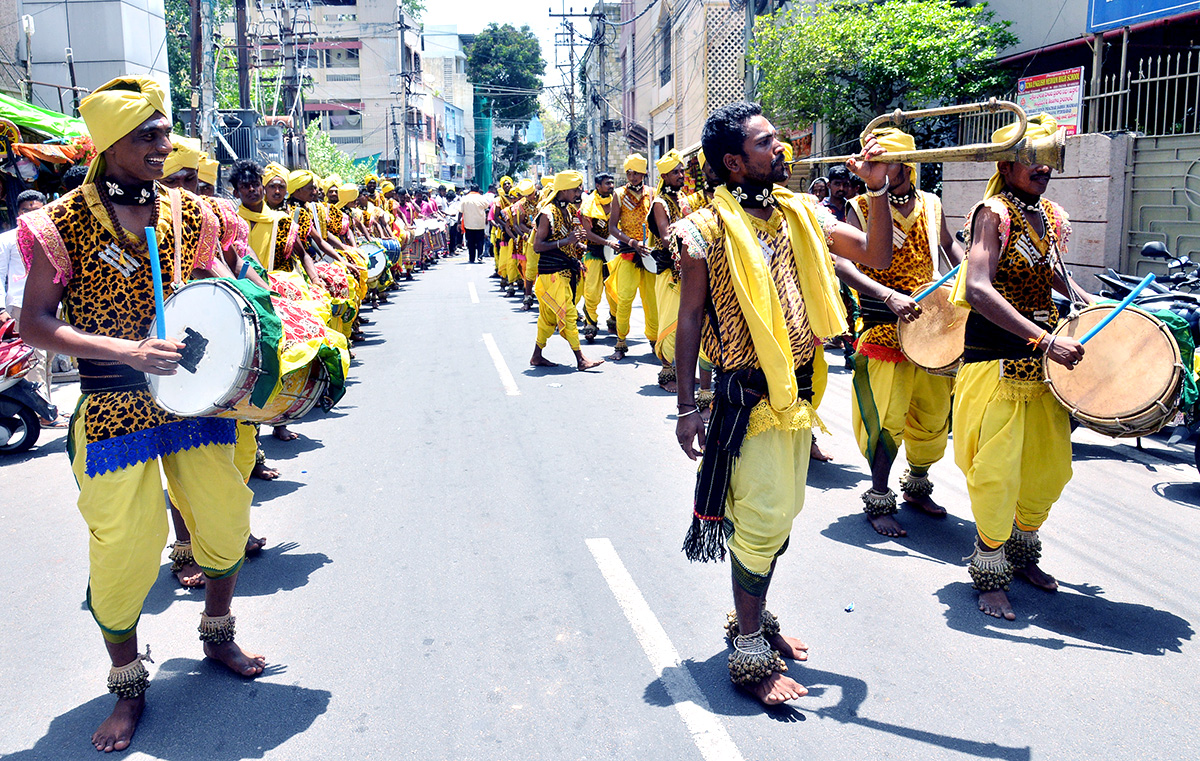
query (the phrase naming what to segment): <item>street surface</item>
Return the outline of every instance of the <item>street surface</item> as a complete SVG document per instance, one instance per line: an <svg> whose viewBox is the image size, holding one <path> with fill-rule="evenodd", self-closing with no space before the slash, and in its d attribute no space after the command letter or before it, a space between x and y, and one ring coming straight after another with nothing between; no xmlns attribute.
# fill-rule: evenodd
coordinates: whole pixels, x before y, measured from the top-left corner
<svg viewBox="0 0 1200 761"><path fill-rule="evenodd" d="M1200 477L1183 454L1154 439L1143 450L1081 430L1075 434L1075 476L1044 529L1044 568L1061 580L1057 596L1014 582L1015 623L990 619L977 612L965 565L974 532L962 477L949 456L934 468L935 496L951 513L942 521L901 510L909 538L892 542L873 533L860 510L867 474L850 432L849 375L832 351L829 390L820 412L832 435L818 438L835 462L811 465L807 502L773 582L770 608L812 648L810 662L790 669L810 694L787 707L766 711L729 685L722 628L730 602L728 565L689 564L679 550L689 521L694 467L674 442L674 400L655 387L657 366L635 321L631 356L588 373L528 368L537 315L498 295L487 264L469 265L461 255L422 275L372 313L343 403L294 427L303 437L288 445L263 436L270 463L284 472L277 482L254 481L253 532L268 537L267 551L244 566L234 604L240 642L272 664L260 679L245 682L204 661L196 634L203 593L180 590L165 560L141 620L140 635L155 659L146 712L126 758L222 761L241 759L961 759L1179 759L1200 757L1196 736L1200 567ZM111 708L101 636L83 605L87 579L86 537L60 431L46 431L33 452L0 462L0 552L5 636L0 642L0 679L7 685L0 757L17 761L97 758L87 739ZM572 362L566 342L556 335L545 352L554 362ZM588 356L609 354L614 339L603 332Z"/></svg>

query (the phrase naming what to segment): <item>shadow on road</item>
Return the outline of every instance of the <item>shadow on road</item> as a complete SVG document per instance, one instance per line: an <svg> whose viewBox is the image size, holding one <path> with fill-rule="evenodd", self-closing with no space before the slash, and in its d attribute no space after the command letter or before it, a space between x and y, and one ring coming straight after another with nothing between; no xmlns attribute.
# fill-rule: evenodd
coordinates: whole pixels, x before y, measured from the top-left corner
<svg viewBox="0 0 1200 761"><path fill-rule="evenodd" d="M943 518L934 518L916 509L902 507L896 518L909 533L906 538L893 539L877 534L861 511L840 517L820 533L824 536L845 544L892 557L912 557L944 564L964 566L964 577L967 572L962 558L970 553L976 532L974 523L949 514Z"/></svg>
<svg viewBox="0 0 1200 761"><path fill-rule="evenodd" d="M870 477L862 468L855 465L849 465L835 461L821 462L811 461L806 482L808 487L825 490L836 489L852 489L862 482L869 481ZM855 494L852 502L861 507L861 501Z"/></svg>
<svg viewBox="0 0 1200 761"><path fill-rule="evenodd" d="M558 364L552 367L540 366L528 366L520 372L523 376L534 378L556 376L575 374L578 370L574 364Z"/></svg>
<svg viewBox="0 0 1200 761"><path fill-rule="evenodd" d="M240 680L212 662L175 658L162 663L153 679L154 689L148 692L147 705L130 749L169 761L191 761L199 757L211 761L237 761L241 759L260 758L310 727L329 707L331 692L269 682ZM33 761L37 759L95 759L98 753L90 743L91 735L112 709L114 698L108 695L96 698L53 719L43 737L32 748L4 756L5 761Z"/></svg>
<svg viewBox="0 0 1200 761"><path fill-rule="evenodd" d="M728 651L723 650L704 662L686 661L683 666L701 687L715 714L729 716L763 715L782 723L801 723L812 717L850 724L975 757L1023 761L1031 759L1031 749L1005 746L994 743L986 743L875 720L860 714L870 689L865 681L852 676L808 668L798 663L789 663L789 675L808 688L809 694L795 703L765 708L753 698L735 688L729 680L727 663ZM647 685L644 694L645 703L668 708L674 704L661 678ZM829 703L835 695L838 702L811 709L812 704Z"/></svg>
<svg viewBox="0 0 1200 761"><path fill-rule="evenodd" d="M281 478L269 481L252 480L251 484L254 494L252 506L261 506L273 500L290 494L302 488L306 484Z"/></svg>
<svg viewBox="0 0 1200 761"><path fill-rule="evenodd" d="M307 437L293 426L288 427L295 432L300 433L300 437L290 442L282 442L269 433L265 433L259 437L260 445L267 457L268 461L287 459L293 459L300 454L324 448L324 444L320 440Z"/></svg>
<svg viewBox="0 0 1200 761"><path fill-rule="evenodd" d="M1180 652L1182 642L1191 639L1194 633L1191 624L1179 616L1141 604L1117 602L1100 597L1102 590L1089 585L1064 583L1060 578L1060 592L1050 594L1019 581L1014 581L1008 594L1018 618L1011 622L986 616L978 610L975 592L968 582L951 583L935 594L946 607L944 613L948 626L954 630L983 637L1039 646L1054 650L1072 648L1095 649L1129 654L1162 655L1168 652ZM1080 642L1068 642L1064 637Z"/></svg>
<svg viewBox="0 0 1200 761"><path fill-rule="evenodd" d="M44 457L66 453L66 436L61 430L45 429L39 435L39 439L32 449L22 453L9 455L0 455L0 467L7 465L17 465Z"/></svg>
<svg viewBox="0 0 1200 761"><path fill-rule="evenodd" d="M1161 497L1194 510L1200 509L1200 481L1193 482L1163 482L1155 485L1152 490Z"/></svg>
<svg viewBox="0 0 1200 761"><path fill-rule="evenodd" d="M1145 463L1131 456L1126 452L1137 451L1131 443L1118 443L1115 439L1112 445L1078 442L1073 442L1072 448L1073 460L1077 462L1094 460L1113 461L1120 461L1139 466L1149 472L1158 472L1158 466ZM1161 461L1161 468L1185 463L1186 459L1178 453L1161 449L1143 449L1142 453Z"/></svg>

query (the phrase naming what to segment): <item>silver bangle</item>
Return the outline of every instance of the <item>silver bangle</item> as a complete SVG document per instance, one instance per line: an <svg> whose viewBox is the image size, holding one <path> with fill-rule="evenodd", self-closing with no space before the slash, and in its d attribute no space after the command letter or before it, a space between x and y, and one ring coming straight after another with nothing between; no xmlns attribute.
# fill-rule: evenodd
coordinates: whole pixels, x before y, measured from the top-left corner
<svg viewBox="0 0 1200 761"><path fill-rule="evenodd" d="M689 415L698 413L699 409L697 407L686 412L678 413L677 411L677 420Z"/></svg>
<svg viewBox="0 0 1200 761"><path fill-rule="evenodd" d="M890 186L890 178L885 176L885 184L880 189L876 190L867 189L865 193L868 197L876 198L884 195L888 190Z"/></svg>

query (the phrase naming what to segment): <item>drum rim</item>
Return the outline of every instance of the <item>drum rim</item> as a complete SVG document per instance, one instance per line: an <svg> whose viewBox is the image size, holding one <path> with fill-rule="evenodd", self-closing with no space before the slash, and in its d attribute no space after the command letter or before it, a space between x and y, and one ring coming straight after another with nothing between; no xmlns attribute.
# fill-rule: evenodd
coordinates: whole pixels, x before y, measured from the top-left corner
<svg viewBox="0 0 1200 761"><path fill-rule="evenodd" d="M161 377L147 374L149 391L152 399L160 408L175 416L189 418L213 416L220 412L231 408L236 402L252 393L256 381L261 374L261 359L258 355L257 342L250 342L243 347L243 355L233 389L224 396L214 401L200 412L183 412L173 409L161 400L156 390L154 378ZM194 286L210 285L236 296L235 304L239 298L245 302L245 298L234 286L220 278L207 278L190 281L174 291L164 303L164 311L167 304L179 294ZM238 309L243 321L252 325L256 334L261 335L261 327L256 310ZM229 395L240 390L241 394Z"/></svg>

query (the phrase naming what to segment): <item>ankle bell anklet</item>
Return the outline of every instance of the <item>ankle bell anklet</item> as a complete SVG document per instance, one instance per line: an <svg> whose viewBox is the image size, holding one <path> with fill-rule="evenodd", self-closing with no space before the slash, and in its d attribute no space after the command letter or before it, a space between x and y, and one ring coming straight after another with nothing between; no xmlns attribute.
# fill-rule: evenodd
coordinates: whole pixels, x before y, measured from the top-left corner
<svg viewBox="0 0 1200 761"><path fill-rule="evenodd" d="M145 653L136 655L134 660L122 666L110 668L107 680L107 690L122 699L129 699L136 698L142 695L150 685L149 674L142 661L153 662L150 656L150 649L148 645Z"/></svg>
<svg viewBox="0 0 1200 761"><path fill-rule="evenodd" d="M1042 544L1037 531L1028 531L1017 528L1014 524L1011 536L1005 543L1004 547L1005 555L1013 569L1023 569L1029 565L1038 563L1041 557Z"/></svg>
<svg viewBox="0 0 1200 761"><path fill-rule="evenodd" d="M168 557L172 562L170 573L178 573L184 567L189 564L194 563L194 558L190 542L177 542L171 545L171 551Z"/></svg>
<svg viewBox="0 0 1200 761"><path fill-rule="evenodd" d="M235 640L235 618L231 613L218 617L212 617L202 614L200 624L198 628L200 641L211 644L220 644Z"/></svg>
<svg viewBox="0 0 1200 761"><path fill-rule="evenodd" d="M894 514L898 512L895 492L889 489L885 492L877 492L872 488L863 493L864 511L870 518Z"/></svg>
<svg viewBox="0 0 1200 761"><path fill-rule="evenodd" d="M728 663L731 680L734 684L745 686L756 684L774 673L787 671L787 667L778 652L769 647L761 629L747 635L738 635L733 640L734 652L729 656Z"/></svg>
<svg viewBox="0 0 1200 761"><path fill-rule="evenodd" d="M934 487L932 482L927 474L919 476L913 475L910 469L906 469L900 480L901 489L904 494L915 497L927 497L931 495Z"/></svg>
<svg viewBox="0 0 1200 761"><path fill-rule="evenodd" d="M984 550L977 544L972 554L963 560L971 561L968 570L975 589L980 592L988 592L1002 589L1008 591L1013 575L1013 568L1006 558L1004 546L993 550Z"/></svg>
<svg viewBox="0 0 1200 761"><path fill-rule="evenodd" d="M764 609L761 614L760 621L760 629L764 637L769 638L778 635L781 629L778 619L769 611ZM725 627L726 637L731 644L740 633L740 628L737 617L736 610L731 610L727 615L727 621Z"/></svg>
<svg viewBox="0 0 1200 761"><path fill-rule="evenodd" d="M658 374L658 381L659 385L670 382L676 381L677 377L675 367L663 367Z"/></svg>

